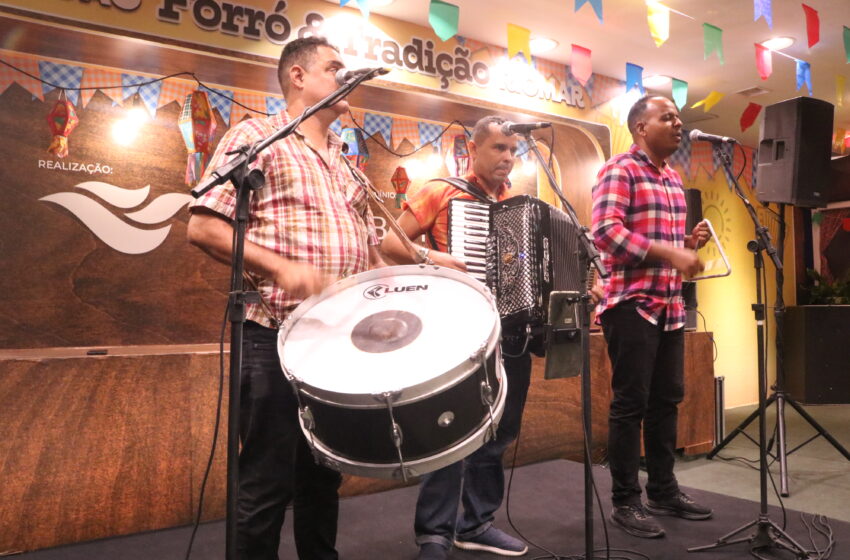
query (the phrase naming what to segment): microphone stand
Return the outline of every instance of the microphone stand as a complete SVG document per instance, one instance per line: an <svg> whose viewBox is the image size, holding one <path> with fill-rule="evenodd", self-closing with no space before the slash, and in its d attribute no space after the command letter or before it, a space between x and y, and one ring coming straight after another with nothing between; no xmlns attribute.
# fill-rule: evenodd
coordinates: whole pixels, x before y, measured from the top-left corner
<svg viewBox="0 0 850 560"><path fill-rule="evenodd" d="M237 192L233 237L231 287L228 300L228 314L231 326L227 447L227 484L225 534L226 560L238 560L237 535L237 515L239 480L238 464L242 353L243 334L246 317L246 303L260 303L260 294L255 291L245 291L243 281L245 232L249 215L250 192L264 187L265 176L260 169L249 170L249 164L256 160L257 154L275 142L289 135L305 120L320 110L332 106L348 95L356 86L380 73L381 67L353 77L329 95L315 104L306 108L298 118L294 119L265 139L250 145L244 145L234 152L235 157L212 172L208 178L190 191L196 199L216 186L230 181Z"/></svg>
<svg viewBox="0 0 850 560"><path fill-rule="evenodd" d="M590 297L588 293L587 280L589 270L591 265L595 267L600 278L608 278L608 273L603 264L599 253L586 226L581 226L575 211L562 192L551 170L546 163L529 131L518 133L523 136L546 173L550 186L561 201L565 212L575 227L581 248L579 259L583 292L578 299L582 363L582 374L581 393L583 433L584 439L584 506L585 528L585 559L589 560L593 558L594 539L593 532L593 502L591 449L592 435L591 419L590 346Z"/></svg>
<svg viewBox="0 0 850 560"><path fill-rule="evenodd" d="M752 304L757 326L758 374L759 462L760 498L760 511L757 518L721 537L712 544L688 548L689 552L703 551L745 542L751 543L750 552L753 557L766 560L770 557L763 556L760 552L774 549L789 551L799 560L805 560L809 558L808 552L780 527L769 518L767 508L767 479L768 473L766 443L765 413L767 378L765 358L765 306L762 296L762 279L763 264L762 251L766 250L777 270L782 270L783 266L775 248L772 243L768 229L761 224L753 207L742 191L732 171L728 155L723 153L724 168L733 181L735 193L743 201L755 227L756 239L748 242L747 249L753 253L756 281L756 304ZM755 526L756 532L746 537L732 538Z"/></svg>

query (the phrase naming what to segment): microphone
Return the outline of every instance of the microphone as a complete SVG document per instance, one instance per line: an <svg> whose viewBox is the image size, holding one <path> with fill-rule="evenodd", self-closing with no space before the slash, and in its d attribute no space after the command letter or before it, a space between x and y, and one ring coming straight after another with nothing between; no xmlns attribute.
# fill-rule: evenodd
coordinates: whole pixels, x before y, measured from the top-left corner
<svg viewBox="0 0 850 560"><path fill-rule="evenodd" d="M507 121L501 125L501 133L506 136L509 136L517 133L526 134L534 130L550 127L553 125L549 122L524 123L524 124Z"/></svg>
<svg viewBox="0 0 850 560"><path fill-rule="evenodd" d="M336 72L335 77L336 83L341 86L353 79L358 78L366 74L373 73L374 75L366 79L371 79L379 75L383 75L389 73L390 70L382 67L376 67L374 68L365 68L353 70L340 69Z"/></svg>
<svg viewBox="0 0 850 560"><path fill-rule="evenodd" d="M697 129L690 130L689 136L691 141L704 141L721 144L734 144L739 143L734 138L716 135L705 133Z"/></svg>

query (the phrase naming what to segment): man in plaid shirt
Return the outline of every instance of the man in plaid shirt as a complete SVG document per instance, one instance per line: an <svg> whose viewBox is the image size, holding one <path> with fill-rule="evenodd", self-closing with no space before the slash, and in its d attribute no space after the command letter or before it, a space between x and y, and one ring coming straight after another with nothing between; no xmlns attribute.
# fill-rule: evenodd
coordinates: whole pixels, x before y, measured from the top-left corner
<svg viewBox="0 0 850 560"><path fill-rule="evenodd" d="M272 317L255 304L248 307L244 334L240 413L241 450L239 459L238 544L240 560L277 560L280 534L287 505L293 502L295 543L300 560L336 560L335 542L337 530L339 473L316 464L296 419L298 411L295 395L284 378L277 353L277 325L303 298L318 293L336 279L383 265L366 194L342 160L340 139L328 126L349 108L345 100L306 119L293 134L262 151L251 167L263 170L267 184L251 196L245 247L245 268L254 276ZM266 138L304 110L337 89L335 75L344 65L338 51L323 38L311 37L292 41L283 49L277 73L289 110L273 117L248 119L231 128L221 140L208 167L208 173L227 161L237 147ZM189 240L218 260L230 263L236 192L230 183L212 189L194 203L188 229Z"/></svg>
<svg viewBox="0 0 850 560"><path fill-rule="evenodd" d="M628 152L611 158L599 173L593 190L592 232L609 273L598 310L612 366L613 397L610 409L608 450L612 481L613 522L632 535L649 538L663 536L664 531L650 514L678 516L687 519L707 519L713 513L680 491L673 472L678 406L684 396L684 306L681 291L682 275L693 275L703 269L695 250L705 244L711 234L703 221L686 236L686 203L681 179L665 160L676 151L682 138L682 124L676 106L665 97L646 96L634 103L627 120L634 142ZM641 423L643 427L648 476L646 508L642 505L639 477Z"/></svg>

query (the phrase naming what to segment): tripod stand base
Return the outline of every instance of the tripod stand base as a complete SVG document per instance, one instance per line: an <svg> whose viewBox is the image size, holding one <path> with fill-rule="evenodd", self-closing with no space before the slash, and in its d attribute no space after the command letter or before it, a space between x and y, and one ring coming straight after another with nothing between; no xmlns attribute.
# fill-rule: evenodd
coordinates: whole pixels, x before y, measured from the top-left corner
<svg viewBox="0 0 850 560"><path fill-rule="evenodd" d="M797 560L806 560L811 557L808 552L780 527L763 514L756 519L721 537L714 543L706 545L688 548L688 552L699 552L746 542L751 543L750 550L751 555L758 559L771 560L771 557L761 554L774 550L786 551L792 553ZM756 532L747 537L733 538L753 527L756 527Z"/></svg>

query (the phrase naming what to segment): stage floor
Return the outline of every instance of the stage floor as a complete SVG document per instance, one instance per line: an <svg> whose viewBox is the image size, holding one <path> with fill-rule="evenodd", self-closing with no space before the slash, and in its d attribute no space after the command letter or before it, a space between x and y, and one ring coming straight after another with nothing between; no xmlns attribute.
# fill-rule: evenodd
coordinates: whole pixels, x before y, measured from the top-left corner
<svg viewBox="0 0 850 560"><path fill-rule="evenodd" d="M521 467L515 470L509 496L510 516L516 528L530 541L561 556L581 555L584 551L583 468L581 464L560 460ZM648 540L632 537L609 524L608 532L612 558L650 558L654 560L725 560L751 557L746 543L705 552L687 553L687 547L708 544L759 516L759 503L705 491L685 489L696 499L715 509L714 518L704 521L690 521L666 517L658 518L667 531L665 538ZM417 492L415 486L381 493L344 499L341 504L338 549L343 560L414 559L417 551L413 541L412 518ZM18 556L26 560L167 560L184 558L191 528L179 528L43 550ZM198 560L224 559L224 523L216 522L203 525L198 532L191 558ZM849 558L850 523L829 520L837 542L832 559ZM787 532L806 548L813 548L799 513L788 510L787 515ZM594 467L594 474L606 517L610 510L610 479L606 468ZM296 559L292 542L290 519L286 520L280 552L281 559ZM596 507L594 527L597 558L604 558L605 532ZM491 555L452 550L451 559L497 558ZM504 506L497 516L496 525L512 533ZM553 558L545 550L531 546L526 558ZM769 506L770 520L782 526L783 516L779 507ZM824 539L815 541L823 548ZM741 536L752 534L751 529Z"/></svg>

